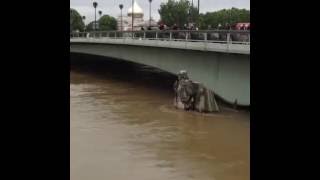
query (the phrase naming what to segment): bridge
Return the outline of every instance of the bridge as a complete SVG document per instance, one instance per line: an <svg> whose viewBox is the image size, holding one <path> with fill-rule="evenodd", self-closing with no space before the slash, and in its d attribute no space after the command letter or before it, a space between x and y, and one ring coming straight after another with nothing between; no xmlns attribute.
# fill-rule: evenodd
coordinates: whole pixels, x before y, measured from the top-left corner
<svg viewBox="0 0 320 180"><path fill-rule="evenodd" d="M75 53L82 53L102 56L152 66L176 75L181 70L187 70L189 75L192 80L203 83L207 87L215 92L217 96L229 103L235 103L246 106L250 105L250 31L129 31L124 32L118 31L107 31L105 32L75 33L70 33L70 52Z"/></svg>

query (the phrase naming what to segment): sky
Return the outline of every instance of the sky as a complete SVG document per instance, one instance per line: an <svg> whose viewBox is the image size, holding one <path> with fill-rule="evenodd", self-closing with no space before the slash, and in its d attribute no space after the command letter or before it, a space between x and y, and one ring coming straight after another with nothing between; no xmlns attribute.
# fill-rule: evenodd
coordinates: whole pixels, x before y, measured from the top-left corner
<svg viewBox="0 0 320 180"><path fill-rule="evenodd" d="M232 7L250 9L250 0L200 0L200 13L210 12L226 8L230 8ZM123 15L127 15L127 11L131 6L132 0L95 0L98 4L97 9L97 19L98 17L98 11L101 10L103 14L107 14L115 17L120 16L120 12L119 3L124 5L123 11ZM74 0L70 0L70 7L78 11L81 15L86 17L85 23L87 24L92 21L94 21L94 9L92 4L94 0ZM166 2L168 0L152 0L151 9L152 18L158 21L160 18L158 11L162 2ZM144 19L148 19L149 15L149 0L136 0L136 1L144 11ZM195 6L197 6L198 0L193 0Z"/></svg>

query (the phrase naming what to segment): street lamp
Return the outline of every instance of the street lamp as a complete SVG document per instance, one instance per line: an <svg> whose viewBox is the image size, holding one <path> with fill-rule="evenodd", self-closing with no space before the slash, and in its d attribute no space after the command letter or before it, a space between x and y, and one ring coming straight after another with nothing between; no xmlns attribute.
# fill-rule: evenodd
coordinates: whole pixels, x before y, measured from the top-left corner
<svg viewBox="0 0 320 180"><path fill-rule="evenodd" d="M197 19L198 23L197 21L197 27L200 28L200 24L199 20L200 16L200 0L198 0L198 4L197 8L198 12L198 21Z"/></svg>
<svg viewBox="0 0 320 180"><path fill-rule="evenodd" d="M122 31L123 30L123 26L122 15L123 4L120 4L119 7L121 11L121 15L120 18L121 16L121 21L120 30Z"/></svg>
<svg viewBox="0 0 320 180"><path fill-rule="evenodd" d="M194 14L193 10L194 11L193 7L194 9L193 0L192 1L192 2L190 10L190 21L193 25L194 23L194 19L193 18Z"/></svg>
<svg viewBox="0 0 320 180"><path fill-rule="evenodd" d="M94 31L96 31L96 8L98 5L98 3L97 2L93 2L93 6L95 9L95 18L94 27Z"/></svg>
<svg viewBox="0 0 320 180"><path fill-rule="evenodd" d="M149 0L149 27L151 27L151 6L152 0Z"/></svg>
<svg viewBox="0 0 320 180"><path fill-rule="evenodd" d="M84 25L84 33L86 31L86 27L85 22L86 17L84 16L82 16L82 18Z"/></svg>
<svg viewBox="0 0 320 180"><path fill-rule="evenodd" d="M131 13L132 17L132 36L133 34L134 20L134 0L132 0L132 15ZM133 39L133 36L132 37Z"/></svg>
<svg viewBox="0 0 320 180"><path fill-rule="evenodd" d="M102 10L98 11L99 15L99 23L102 15L102 11L100 11ZM98 28L100 31L100 22Z"/></svg>
<svg viewBox="0 0 320 180"><path fill-rule="evenodd" d="M200 15L200 0L198 0L198 15Z"/></svg>
<svg viewBox="0 0 320 180"><path fill-rule="evenodd" d="M229 30L231 30L231 26L232 22L231 24L232 20L232 7L231 7L229 15L230 16L229 21Z"/></svg>

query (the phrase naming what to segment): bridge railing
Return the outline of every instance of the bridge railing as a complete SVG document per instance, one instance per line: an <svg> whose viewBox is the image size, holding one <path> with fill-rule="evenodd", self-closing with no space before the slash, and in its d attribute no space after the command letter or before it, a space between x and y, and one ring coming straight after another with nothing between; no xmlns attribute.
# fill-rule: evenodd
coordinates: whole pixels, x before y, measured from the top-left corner
<svg viewBox="0 0 320 180"><path fill-rule="evenodd" d="M106 31L84 32L79 32L71 33L69 38L98 38L121 39L128 39L126 38L141 40L155 40L178 41L186 41L196 42L219 43L242 44L250 44L250 31L238 30L200 30L196 31L184 30L165 30L161 31L157 30L158 31L147 30L149 31Z"/></svg>

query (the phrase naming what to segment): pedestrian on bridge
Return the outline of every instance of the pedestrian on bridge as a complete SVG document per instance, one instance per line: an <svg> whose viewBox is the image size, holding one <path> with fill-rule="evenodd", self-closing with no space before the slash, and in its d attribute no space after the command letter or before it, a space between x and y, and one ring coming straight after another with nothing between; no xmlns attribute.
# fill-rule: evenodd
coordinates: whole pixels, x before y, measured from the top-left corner
<svg viewBox="0 0 320 180"><path fill-rule="evenodd" d="M184 24L183 30L188 30L188 28L186 24Z"/></svg>
<svg viewBox="0 0 320 180"><path fill-rule="evenodd" d="M175 24L174 24L171 29L175 31L178 30L178 26ZM177 39L178 37L178 33L174 33L176 32L172 33L173 39Z"/></svg>
<svg viewBox="0 0 320 180"><path fill-rule="evenodd" d="M160 30L164 30L164 24L162 22L159 27Z"/></svg>
<svg viewBox="0 0 320 180"><path fill-rule="evenodd" d="M178 30L178 27L175 23L172 28L172 30Z"/></svg>

